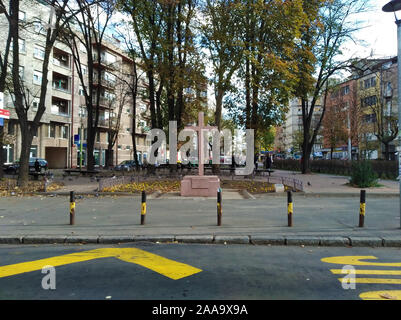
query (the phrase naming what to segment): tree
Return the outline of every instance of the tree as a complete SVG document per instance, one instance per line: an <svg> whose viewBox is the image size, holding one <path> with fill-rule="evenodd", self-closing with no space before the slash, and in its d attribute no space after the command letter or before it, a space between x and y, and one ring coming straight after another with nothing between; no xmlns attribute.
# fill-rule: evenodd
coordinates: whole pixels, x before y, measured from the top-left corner
<svg viewBox="0 0 401 320"><path fill-rule="evenodd" d="M302 30L301 40L296 48L296 53L298 64L297 84L294 89L294 94L302 100L302 119L304 136L302 150L302 173L309 173L309 161L313 146L318 135L325 113L325 103L323 103L323 109L319 120L313 126L314 113L319 99L326 99L329 79L339 71L350 67L350 61L338 61L339 56L341 56L344 44L349 40L353 40L353 36L356 31L360 29L358 22L352 19L355 14L363 12L366 8L367 0L339 0L309 1L304 1L304 10L307 14L309 23L305 24Z"/></svg>
<svg viewBox="0 0 401 320"><path fill-rule="evenodd" d="M4 53L0 53L0 92L4 93L6 88L6 79L9 74L8 70L9 64L9 56L10 48L12 41L10 29L7 25L9 25L10 15L10 9L7 10L2 0L0 0L0 11L6 18L6 24L5 28L7 29L7 35L4 49ZM4 125L0 127L0 178L4 177L3 176L3 165L4 161L3 156L3 147L5 140Z"/></svg>
<svg viewBox="0 0 401 320"><path fill-rule="evenodd" d="M227 97L226 101L228 109L238 124L245 128L254 130L256 140L259 136L258 131L276 124L282 121L288 108L288 103L295 80L294 71L296 64L293 56L295 45L300 35L300 28L306 18L302 6L302 1L239 1L238 6L242 35L243 60L241 62L241 67L237 75L242 82L243 86L237 86L233 96Z"/></svg>
<svg viewBox="0 0 401 320"><path fill-rule="evenodd" d="M93 171L95 166L94 145L98 127L100 111L100 102L102 98L102 83L104 79L105 70L116 68L115 62L106 60L102 53L105 33L115 10L116 4L114 0L100 0L96 2L89 0L82 0L76 2L79 12L75 19L68 24L63 34L64 40L68 45L72 53L75 67L78 76L82 87L85 100L87 119L87 170ZM82 64L84 58L80 53L82 47L84 47L86 52L87 80ZM70 6L68 8L70 12L74 11L74 7Z"/></svg>
<svg viewBox="0 0 401 320"><path fill-rule="evenodd" d="M323 133L325 144L331 149L330 158L331 160L333 157L333 153L334 149L338 147L347 143L348 134L347 127L347 115L348 111L344 105L340 104L335 104L327 108L323 121Z"/></svg>
<svg viewBox="0 0 401 320"><path fill-rule="evenodd" d="M223 0L215 1L207 0L203 8L204 21L201 27L202 37L202 46L208 50L208 57L213 67L213 75L212 80L216 102L215 124L220 131L221 125L223 98L227 91L232 89L231 83L233 76L240 66L243 51L241 41L241 26L238 22L238 15L239 13L237 0Z"/></svg>
<svg viewBox="0 0 401 320"><path fill-rule="evenodd" d="M48 78L48 68L51 52L55 42L66 24L76 14L75 10L70 11L70 15L66 14L66 10L69 0L52 0L46 3L49 10L48 21L45 26L47 30L42 68L42 76L40 90L35 95L39 96L39 104L32 121L28 121L28 115L32 102L32 93L29 87L26 86L23 80L20 76L19 49L20 28L19 21L19 0L10 0L9 28L13 45L12 62L12 86L9 90L14 98L14 104L17 115L21 133L21 146L20 165L18 179L18 185L22 187L28 183L30 149L32 144L32 139L40 124L40 121L46 109L45 101L47 92Z"/></svg>

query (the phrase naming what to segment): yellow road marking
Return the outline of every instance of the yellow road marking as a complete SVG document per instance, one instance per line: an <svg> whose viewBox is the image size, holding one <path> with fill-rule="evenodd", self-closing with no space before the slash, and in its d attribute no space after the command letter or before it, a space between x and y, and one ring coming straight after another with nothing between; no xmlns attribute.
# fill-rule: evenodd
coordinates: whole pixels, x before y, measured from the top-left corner
<svg viewBox="0 0 401 320"><path fill-rule="evenodd" d="M393 267L401 267L401 262L393 263L386 263L372 262L360 261L363 260L374 260L378 259L374 256L339 256L337 257L333 257L325 258L321 259L322 262L334 264L347 265L369 266Z"/></svg>
<svg viewBox="0 0 401 320"><path fill-rule="evenodd" d="M357 278L353 279L349 278L346 279L342 278L337 279L339 280L342 284L344 279L345 280L348 282L352 283L371 284L401 284L401 279L394 279L374 278Z"/></svg>
<svg viewBox="0 0 401 320"><path fill-rule="evenodd" d="M399 290L389 290L385 291L374 291L362 293L359 297L364 300L401 300L401 291Z"/></svg>
<svg viewBox="0 0 401 320"><path fill-rule="evenodd" d="M345 272L341 269L331 269L330 271L334 274L348 274L350 273L358 275L401 275L401 271L397 270L354 270L350 272L348 271L350 270L345 270L348 272Z"/></svg>
<svg viewBox="0 0 401 320"><path fill-rule="evenodd" d="M40 270L46 265L50 265L55 267L63 265L87 261L102 258L114 257L126 262L137 264L163 275L171 279L176 280L201 272L202 270L183 263L177 262L143 250L135 248L101 248L103 249L98 249L80 252L54 257L4 266L0 266L0 278L33 271Z"/></svg>

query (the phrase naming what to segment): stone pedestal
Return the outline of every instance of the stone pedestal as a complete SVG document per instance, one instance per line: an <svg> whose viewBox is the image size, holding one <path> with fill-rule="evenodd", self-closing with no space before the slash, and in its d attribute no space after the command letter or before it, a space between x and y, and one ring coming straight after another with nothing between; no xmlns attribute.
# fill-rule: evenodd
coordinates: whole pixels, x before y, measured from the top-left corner
<svg viewBox="0 0 401 320"><path fill-rule="evenodd" d="M212 197L217 196L217 192L220 187L220 181L218 176L185 176L181 183L181 196L186 197Z"/></svg>

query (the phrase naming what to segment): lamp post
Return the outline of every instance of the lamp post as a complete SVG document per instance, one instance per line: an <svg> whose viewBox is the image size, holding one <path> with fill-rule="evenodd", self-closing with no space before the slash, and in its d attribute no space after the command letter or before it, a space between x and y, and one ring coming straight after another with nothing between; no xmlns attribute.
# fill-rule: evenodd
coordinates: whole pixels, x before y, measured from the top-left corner
<svg viewBox="0 0 401 320"><path fill-rule="evenodd" d="M398 138L399 143L398 150L399 172L400 194L400 218L401 216L401 20L397 19L396 11L401 10L401 0L392 0L384 6L382 10L385 12L394 12L394 14L397 26L397 30L398 52L397 58L398 70L398 80L397 84L398 88L398 129L399 127ZM401 218L400 221L401 224Z"/></svg>

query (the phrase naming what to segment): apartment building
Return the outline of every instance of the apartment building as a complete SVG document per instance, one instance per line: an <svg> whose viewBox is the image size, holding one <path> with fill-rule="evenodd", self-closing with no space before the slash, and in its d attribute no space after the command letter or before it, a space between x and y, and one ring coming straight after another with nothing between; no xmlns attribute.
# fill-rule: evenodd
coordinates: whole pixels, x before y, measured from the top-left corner
<svg viewBox="0 0 401 320"><path fill-rule="evenodd" d="M302 134L303 130L302 113L302 104L300 99L296 98L290 100L289 105L288 112L286 113L285 120L284 124L276 129L275 144L275 148L277 152L284 153L289 156L301 151L299 142L299 138ZM319 120L322 112L322 108L319 100L315 106L312 127L314 127ZM317 137L312 153L316 153L320 152L322 145L322 136L319 134Z"/></svg>
<svg viewBox="0 0 401 320"><path fill-rule="evenodd" d="M363 158L374 159L385 158L385 146L380 141L377 136L391 135L391 126L390 122L398 119L398 93L397 86L398 78L397 74L398 70L397 57L368 61L368 67L360 73L354 74L358 85L358 89L357 98L360 105L360 116L361 120L359 145ZM396 138L389 145L390 159L395 159L396 143Z"/></svg>
<svg viewBox="0 0 401 320"><path fill-rule="evenodd" d="M62 41L57 41L52 51L49 65L48 82L46 101L46 111L41 120L41 124L33 139L30 156L44 158L49 162L49 168L63 168L85 166L86 162L87 114L81 85L70 49ZM95 143L95 157L97 166L104 166L107 155L113 158L113 165L134 158L132 139L132 98L126 97L122 100L122 93L124 89L120 87L118 79L122 78L123 70L129 69L133 62L119 47L118 42L112 38L108 38L103 41L101 65L96 66L102 77L101 83L93 85L101 91L99 123ZM38 18L48 12L48 7L39 3L29 3L21 2L20 18L25 27L21 32L19 44L20 50L20 76L23 82L29 101L28 119L32 120L38 107L44 55L45 31ZM14 108L12 95L5 92L5 108L10 110L10 119L5 121L5 132L9 143L3 147L4 162L8 163L18 160L21 149L21 137L16 113ZM136 141L139 159L146 157L148 148L145 141L147 124L145 115L149 112L147 102L137 99L136 133ZM110 153L108 149L108 140L111 130L117 130L118 134L115 144ZM83 46L80 53L83 73L85 71L86 51ZM117 119L121 113L119 127ZM0 21L1 26L6 22ZM81 142L77 141L78 134ZM139 85L144 86L143 82Z"/></svg>
<svg viewBox="0 0 401 320"><path fill-rule="evenodd" d="M326 102L325 118L323 121L326 127L322 130L323 134L324 149L322 151L326 156L326 158L341 159L358 159L359 136L358 134L360 125L359 110L359 105L357 97L358 90L357 85L357 80L351 79L337 85L328 95Z"/></svg>
<svg viewBox="0 0 401 320"><path fill-rule="evenodd" d="M385 147L377 137L379 129L382 131L381 135L391 134L391 130L398 118L397 95L397 57L382 59L362 59L356 63L354 71L349 79L337 85L330 93L326 105L328 117L332 108L340 106L346 115L344 116L346 120L349 139L347 144L342 141L338 141L336 148L336 153L341 154L348 159L347 155L352 147L352 159L364 158L367 159L385 159ZM389 145L389 158L394 160L397 142L395 138ZM329 147L329 137L325 135L325 148Z"/></svg>

